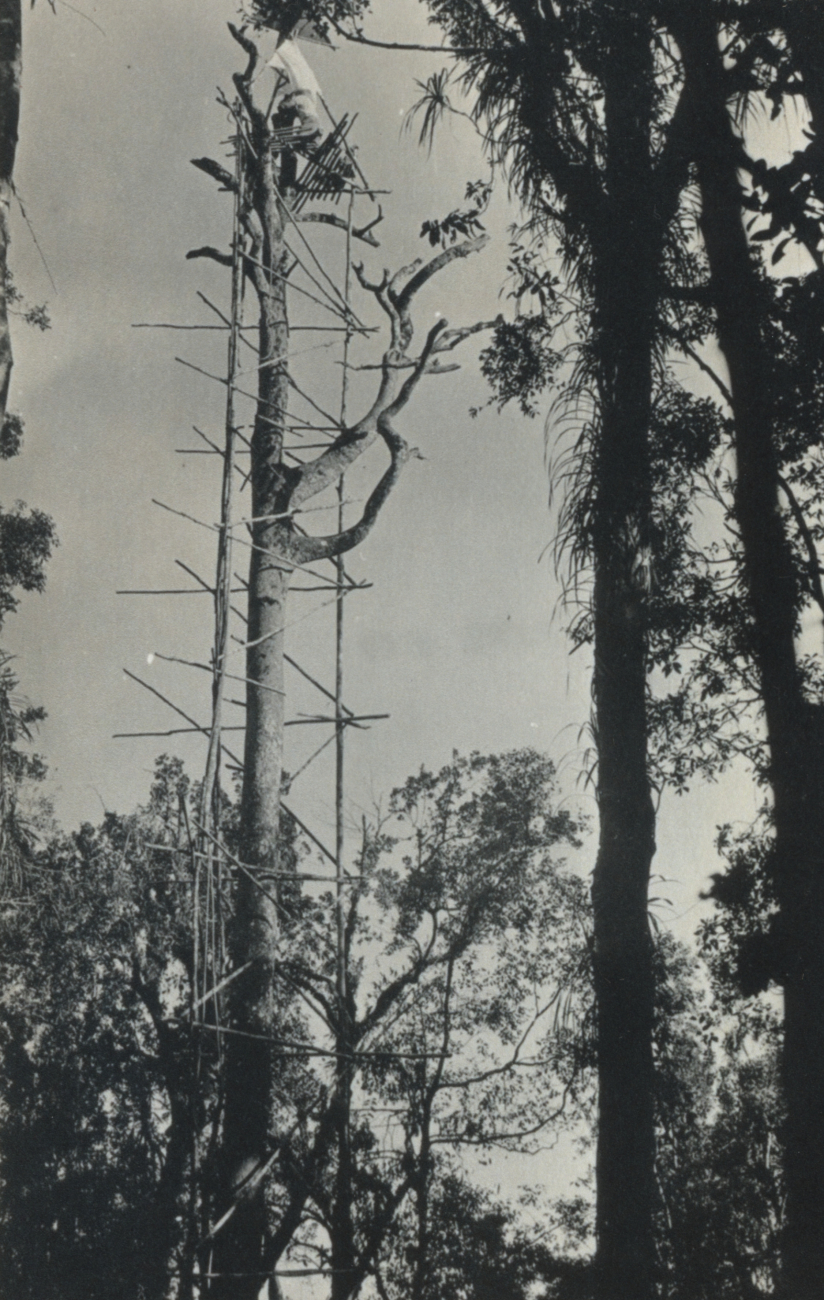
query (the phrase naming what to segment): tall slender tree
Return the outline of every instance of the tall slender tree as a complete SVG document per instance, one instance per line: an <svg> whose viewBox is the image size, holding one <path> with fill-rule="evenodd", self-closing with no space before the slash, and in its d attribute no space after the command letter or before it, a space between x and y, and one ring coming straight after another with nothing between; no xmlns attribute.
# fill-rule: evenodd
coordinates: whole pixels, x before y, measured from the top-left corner
<svg viewBox="0 0 824 1300"><path fill-rule="evenodd" d="M251 90L259 62L259 47L243 30L231 30L248 55L247 69L233 78L239 98L237 135L244 199L240 216L246 240L242 263L258 300L258 391L251 447L252 520L248 602L246 731L239 839L242 867L235 888L232 957L239 974L231 988L232 1035L226 1047L221 1227L214 1241L215 1295L256 1298L271 1266L273 1235L266 1199L266 1177L279 1141L274 1126L279 1076L276 1038L284 1013L278 1005L274 978L280 925L279 881L286 865L278 862L285 712L284 637L289 580L295 569L348 552L368 535L411 453L393 422L410 400L422 377L443 369L438 359L480 326L451 330L443 318L429 332L418 356L411 353L414 335L411 311L415 295L445 266L482 249L486 236L455 243L424 265L417 263L372 284L358 268L360 283L377 300L389 320L391 337L381 365L378 391L366 414L342 431L316 459L299 466L289 465L284 449L290 388L288 290L291 259L286 237L296 191L295 144L274 94L265 108L256 103ZM327 537L307 535L296 520L310 499L336 485L350 466L379 438L385 444L390 460L355 524ZM239 182L208 158L196 164L235 191ZM196 252L225 261L225 255L203 248ZM349 326L355 322L348 307L344 308Z"/></svg>
<svg viewBox="0 0 824 1300"><path fill-rule="evenodd" d="M740 181L747 154L731 116L735 99L749 84L741 79L742 58L726 66L721 44L731 36L711 4L699 3L681 7L669 18L683 61L686 94L690 97L695 115L692 137L701 199L700 226L708 259L719 344L727 364L736 453L735 516L741 539L752 623L752 647L759 677L769 743L769 777L773 795L775 836L771 864L780 910L771 976L784 986L783 1079L787 1103L785 1172L787 1191L786 1231L783 1246L783 1291L794 1300L810 1300L819 1294L824 1267L824 878L824 716L821 703L810 700L796 640L800 591L787 525L780 508L775 375L766 327L769 288L760 282L756 258L748 244L743 222L745 195Z"/></svg>

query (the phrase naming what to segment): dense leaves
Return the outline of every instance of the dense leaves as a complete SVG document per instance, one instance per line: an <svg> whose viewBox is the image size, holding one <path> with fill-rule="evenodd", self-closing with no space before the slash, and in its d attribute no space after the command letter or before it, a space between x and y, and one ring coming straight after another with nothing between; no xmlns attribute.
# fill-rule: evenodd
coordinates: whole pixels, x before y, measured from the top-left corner
<svg viewBox="0 0 824 1300"><path fill-rule="evenodd" d="M591 1293L588 1261L584 1259L565 1257L523 1229L516 1208L496 1199L447 1166L433 1182L431 1205L432 1224L427 1275L414 1300L438 1300L446 1294L460 1300L527 1300L536 1293L557 1300L588 1300ZM402 1217L379 1268L380 1280L390 1300L399 1300L410 1295L411 1263L415 1258L413 1223Z"/></svg>
<svg viewBox="0 0 824 1300"><path fill-rule="evenodd" d="M537 398L547 390L563 358L548 342L546 324L543 316L518 316L514 322L503 321L496 325L491 343L481 354L482 373L494 390L499 411L510 401L517 401L523 414L532 417L538 413Z"/></svg>
<svg viewBox="0 0 824 1300"><path fill-rule="evenodd" d="M54 524L48 515L36 508L28 510L24 502L18 502L10 509L0 509L0 551L3 555L0 570L0 619L17 608L19 599L15 589L20 588L25 591L42 591L45 585L44 565L51 553L55 540Z"/></svg>
<svg viewBox="0 0 824 1300"><path fill-rule="evenodd" d="M561 870L552 850L576 843L577 827L567 812L557 807L553 764L530 750L494 757L459 758L436 774L423 771L393 793L386 816L366 835L345 923L346 978L344 1000L329 998L336 958L323 941L334 923L334 899L328 895L307 908L303 933L279 967L285 988L299 988L314 1011L318 1044L355 1052L358 1068L328 1089L328 1102L315 1110L310 1143L301 1142L292 1191L292 1204L300 1203L303 1246L331 1263L342 1223L351 1243L348 1258L353 1283L374 1272L398 1212L414 1229L416 1252L409 1283L418 1295L427 1284L433 1194L446 1150L538 1150L549 1133L580 1122L591 1106L591 1083L582 1064L581 1029L589 1013L588 925L584 882ZM345 1111L351 1134L343 1167L343 1149L331 1142L321 1169L315 1160L329 1121ZM307 1187L307 1167L316 1181Z"/></svg>
<svg viewBox="0 0 824 1300"><path fill-rule="evenodd" d="M530 1151L543 1130L579 1119L589 1091L575 1041L587 1001L586 909L581 881L563 873L551 855L556 845L576 843L576 825L555 803L552 765L526 751L498 758L457 760L437 775L422 772L392 796L393 835L385 828L367 836L348 920L347 995L343 1005L328 998L333 898L292 893L280 971L287 1009L300 989L306 1015L285 1015L283 1046L316 1042L318 1054L280 1072L280 1160L271 1173L268 1199L276 1225L295 1219L280 1248L294 1259L328 1257L343 1196L354 1234L356 1270L362 1280L371 1273L403 1202L421 1210L440 1165L438 1150L501 1145ZM5 1136L0 1172L0 1241L5 1259L4 1288L12 1300L55 1296L165 1296L175 1272L192 1260L187 1202L209 1204L209 1136L218 1117L220 1063L206 1034L196 1053L187 1020L192 988L191 880L181 817L188 785L177 760L160 759L150 803L132 818L108 814L101 827L54 840L28 863L26 889L7 896L0 924L0 1096ZM344 1087L326 1067L328 1044L355 1047L358 1066ZM342 1185L335 1123L343 1105L353 1135L349 1172ZM196 1194L191 1182L191 1150L199 1148L206 1182Z"/></svg>
<svg viewBox="0 0 824 1300"><path fill-rule="evenodd" d="M457 758L439 773L421 772L395 791L386 812L365 838L347 919L347 999L343 1006L329 995L335 899L323 892L291 889L279 977L287 1005L299 989L304 1013L283 1021L283 1036L324 1050L348 1042L357 1062L344 1091L322 1054L283 1068L280 1104L280 1158L271 1171L268 1198L274 1226L293 1223L281 1246L286 1267L329 1266L344 1204L353 1236L354 1279L373 1278L388 1296L436 1297L583 1300L591 1294L589 1196L518 1204L498 1203L475 1185L470 1172L495 1149L547 1154L564 1131L581 1148L584 1177L595 1111L589 905L584 884L556 855L577 843L580 829L558 802L552 763L529 750L496 757ZM25 887L7 895L0 919L0 1099L5 1137L0 1165L0 1243L9 1300L183 1295L191 1247L188 1204L209 1204L209 1135L219 1114L219 1061L202 1042L198 1065L187 1026L192 952L187 855L163 851L186 843L181 810L189 792L179 761L162 758L147 807L132 817L114 816L29 855ZM664 1295L750 1298L774 1270L780 1203L780 1104L776 1087L774 1017L753 1003L742 1017L734 955L740 930L751 927L754 884L703 933L716 1002L709 1002L695 961L663 934L657 944L655 1033L660 1210L657 1228ZM335 1124L344 1106L350 1151L344 1181ZM193 1142L202 1153L204 1182L195 1196L188 1161ZM237 812L227 806L227 837L231 839ZM703 1237L713 1250L694 1254Z"/></svg>
<svg viewBox="0 0 824 1300"><path fill-rule="evenodd" d="M472 205L464 209L455 209L445 217L440 219L430 219L424 222L421 229L421 238L426 237L430 245L446 247L460 238L473 238L483 233L486 228L480 218L487 206L491 195L491 186L489 182L479 181L467 184L465 198Z"/></svg>
<svg viewBox="0 0 824 1300"><path fill-rule="evenodd" d="M41 510L28 508L19 500L10 509L0 506L0 628L6 615L17 608L19 600L15 590L42 591L45 584L44 566L57 542L55 526L51 518ZM5 297L10 310L23 318L26 323L43 331L51 327L45 305L33 306L26 302L6 267L5 276ZM6 410L0 426L0 461L6 461L19 454L23 445L24 423L20 414Z"/></svg>
<svg viewBox="0 0 824 1300"><path fill-rule="evenodd" d="M146 850L144 840L169 841L170 831L163 795L135 819L109 815L98 830L87 825L72 837L57 839L28 862L26 890L6 899L0 921L0 1060L0 1098L4 1135L0 1183L0 1238L4 1261L4 1290L10 1299L165 1295L166 1250L181 1234L178 1205L188 1148L181 1145L181 1105L184 1091L188 1110L198 1107L186 1030L177 1031L163 1019L183 1012L187 993L185 881L174 874L168 855ZM164 788L175 774L173 767L159 777Z"/></svg>

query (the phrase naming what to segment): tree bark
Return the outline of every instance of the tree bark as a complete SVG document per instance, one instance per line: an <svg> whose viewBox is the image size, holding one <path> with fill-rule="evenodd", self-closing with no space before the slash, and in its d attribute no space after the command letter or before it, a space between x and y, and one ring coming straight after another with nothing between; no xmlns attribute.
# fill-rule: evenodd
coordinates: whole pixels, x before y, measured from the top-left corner
<svg viewBox="0 0 824 1300"><path fill-rule="evenodd" d="M736 508L752 611L754 654L760 676L769 744L775 832L773 863L780 909L779 939L780 966L772 974L784 987L783 1079L787 1109L785 1137L786 1226L783 1244L782 1293L790 1300L819 1300L824 1274L824 731L821 706L805 701L794 642L798 598L789 542L779 510L779 470L772 435L769 356L758 324L763 310L755 268L744 231L738 169L742 148L731 126L718 33L711 13L699 4L686 11L675 32L697 105L696 158L702 202L701 227L710 267L720 346L727 362L734 419L737 469Z"/></svg>
<svg viewBox="0 0 824 1300"><path fill-rule="evenodd" d="M647 629L644 557L651 546L648 438L652 395L652 354L656 315L656 277L663 236L654 210L650 128L652 114L650 34L646 23L627 14L621 24L619 53L605 78L607 220L602 239L594 240L594 286L593 353L596 359L601 421L594 468L593 556L594 560L594 693L598 759L599 846L592 885L599 1097L596 1232L596 1293L600 1300L647 1300L654 1295L654 1141L652 1032L653 1002L652 948L648 916L648 884L655 847L655 818L647 771L646 690Z"/></svg>
<svg viewBox="0 0 824 1300"><path fill-rule="evenodd" d="M355 1170L351 1141L351 1118L353 1070L352 1048L347 1044L348 1036L345 1032L337 1038L338 1051L342 1053L337 1062L336 1073L335 1119L337 1164L333 1196L330 1229L332 1278L331 1283L331 1300L350 1300L355 1293L356 1265L355 1229L353 1216L355 1192L354 1179Z"/></svg>
<svg viewBox="0 0 824 1300"><path fill-rule="evenodd" d="M652 160L653 81L651 21L643 7L602 8L602 54L596 61L604 98L604 161L567 155L552 131L554 95L563 38L551 7L541 20L534 16L523 20L528 81L523 111L536 156L589 241L594 305L590 348L598 401L592 480L593 511L585 523L593 555L594 695L598 763L599 845L592 885L599 1105L596 1171L596 1296L601 1300L650 1300L654 1293L654 1153L652 1025L653 994L652 949L648 918L648 883L655 846L655 818L647 772L646 691L647 630L644 561L651 545L648 439L653 380L652 359L657 307L657 274L670 211L661 202Z"/></svg>
<svg viewBox="0 0 824 1300"><path fill-rule="evenodd" d="M0 429L5 419L13 359L9 324L7 283L8 273L9 223L13 189L13 173L18 135L20 102L21 54L21 0L0 0Z"/></svg>
<svg viewBox="0 0 824 1300"><path fill-rule="evenodd" d="M276 201L271 149L254 164L251 190L262 228L256 282L260 307L258 399L251 451L252 524L248 599L246 728L240 822L240 854L248 872L239 874L236 884L231 950L234 967L248 967L233 983L231 1002L233 1034L225 1044L224 1201L237 1206L215 1241L214 1272L227 1274L213 1288L218 1300L255 1300L264 1282L269 1231L264 1179L255 1179L273 1150L274 1089L277 1075L275 1036L279 1018L275 982L279 930L277 881L284 729L284 633L290 564L284 552L284 520L275 518L288 508L288 473L282 461L288 386L286 364L272 364L287 356L289 335L284 274L288 256L283 240L283 216Z"/></svg>

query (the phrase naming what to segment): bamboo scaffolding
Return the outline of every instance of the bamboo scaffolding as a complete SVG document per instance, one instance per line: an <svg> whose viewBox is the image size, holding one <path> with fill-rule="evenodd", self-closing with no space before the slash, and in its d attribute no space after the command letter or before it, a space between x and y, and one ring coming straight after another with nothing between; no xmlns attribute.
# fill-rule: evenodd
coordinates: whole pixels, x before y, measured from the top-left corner
<svg viewBox="0 0 824 1300"><path fill-rule="evenodd" d="M175 362L226 389L223 446L193 425L203 446L176 448L177 454L218 456L221 460L220 523L211 523L157 499L158 507L218 535L215 582L209 582L182 560L174 560L196 587L121 589L118 594L134 596L212 596L215 633L209 662L156 652L154 658L211 674L210 720L202 724L161 690L125 668L124 673L172 710L185 725L115 733L121 739L198 735L206 739L207 753L197 813L190 820L185 798L181 803L187 838L185 846L145 843L146 850L170 855L170 884L191 891L193 960L188 1019L168 1019L169 1024L190 1025L196 1040L198 1079L222 1059L224 1040L235 1035L271 1042L283 1059L332 1061L337 1069L352 1069L359 1061L396 1059L440 1059L440 1054L346 1047L338 1040L330 1047L318 1040L252 1033L227 1022L225 1000L250 963L231 968L225 937L227 913L238 876L243 876L274 905L278 917L289 916L281 896L282 886L330 886L334 908L334 933L318 935L335 961L335 997L343 1007L347 999L346 920L353 890L362 889L364 876L346 869L345 794L346 732L389 717L388 713L355 712L344 703L345 596L373 585L355 581L347 572L342 554L331 561L330 575L260 547L239 533L258 521L234 514L234 503L252 472L237 459L251 452L238 407L252 401L257 418L300 440L301 434L329 435L327 441L284 446L283 455L299 461L297 453L322 451L346 426L353 337L372 333L350 306L354 203L360 194L375 198L346 138L354 119L334 123L327 156L311 160L300 175L292 207L281 192L276 195L288 223L294 226L299 251L287 244L294 259L286 274L264 268L301 298L308 314L311 305L337 318L335 323L289 325L289 330L331 334L328 342L287 352L271 361L241 367L242 347L258 351L251 334L258 326L244 322L243 290L249 268L258 265L245 239L243 227L243 151L249 149L237 108L229 106L237 122L230 302L228 314L198 290L198 297L217 319L211 323L137 322L132 328L227 335L227 362L224 376L180 356ZM286 652L283 660L333 707L285 719L285 728L330 727L331 733L283 783L284 796L329 747L334 745L334 850L282 798L281 810L322 859L321 870L262 871L241 861L223 840L219 815L221 770L243 773L243 761L223 742L227 733L244 733L245 725L225 721L225 705L247 707L244 700L227 698L227 684L233 682L283 693L279 688L230 670L231 657L253 644L231 630L248 619L231 599L248 589L248 583L232 570L232 548L262 551L274 567L315 580L289 590L300 593L327 592L330 598L266 635L280 635L334 604L333 690ZM347 195L345 228L345 262L341 286L321 262L295 216L309 198L338 200ZM285 369L290 361L342 342L339 415L333 415ZM239 383L265 366L283 366L287 385L322 423L303 416L260 411L258 395ZM259 1274L222 1274L215 1270L208 1251L199 1254L191 1282L202 1289L219 1277L290 1277L331 1276L331 1269L286 1268ZM195 1225L207 1202L199 1200L201 1151L195 1136L192 1149L191 1241L206 1241ZM338 531L344 530L346 501L342 478L330 509L336 510ZM331 191L336 168L349 168L349 179ZM305 276L312 289L296 282L298 272ZM355 173L364 187L350 182Z"/></svg>

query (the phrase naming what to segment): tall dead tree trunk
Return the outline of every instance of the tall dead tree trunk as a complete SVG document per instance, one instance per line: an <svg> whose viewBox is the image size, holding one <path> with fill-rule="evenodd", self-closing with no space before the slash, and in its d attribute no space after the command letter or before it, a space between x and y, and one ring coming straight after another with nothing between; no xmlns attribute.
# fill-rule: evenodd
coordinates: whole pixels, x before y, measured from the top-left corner
<svg viewBox="0 0 824 1300"><path fill-rule="evenodd" d="M8 311L8 261L10 212L13 193L13 171L17 146L20 105L21 52L21 0L0 0L0 427L4 424L13 362Z"/></svg>
<svg viewBox="0 0 824 1300"><path fill-rule="evenodd" d="M231 30L250 58L245 73L234 78L242 107L236 147L242 152L244 206L240 217L247 234L246 270L259 302L258 397L251 448L252 526L248 600L246 733L240 823L241 870L236 879L231 951L233 967L242 971L231 985L231 1032L225 1041L223 1164L216 1216L221 1225L211 1242L212 1295L218 1300L255 1300L300 1220L300 1195L289 1225L272 1223L266 1201L266 1181L279 1147L276 1097L282 1078L276 1037L285 1013L275 997L275 975L279 953L279 843L285 712L284 633L289 582L293 569L347 552L368 536L410 453L391 421L408 403L422 376L443 370L436 355L450 350L482 325L451 331L443 319L430 332L418 357L409 355L414 336L410 312L414 296L439 269L484 247L486 236L451 246L424 266L419 263L372 285L359 273L361 285L373 293L390 320L392 340L383 358L378 394L364 418L342 432L313 462L291 467L283 454L289 390L287 284L293 261L285 239L287 224L298 219L290 209L295 160L272 121L272 102L265 111L253 101L251 89L258 63L258 47L242 31ZM335 485L356 459L379 438L386 445L391 462L369 497L359 522L328 537L309 536L296 529L295 517L308 500ZM341 1062L338 1078L341 1156L346 1154L349 1068ZM208 158L195 164L233 190L238 182ZM193 253L226 263L230 259L210 248ZM325 1158L332 1134L324 1132L319 1157ZM369 228L354 234L374 244Z"/></svg>
<svg viewBox="0 0 824 1300"><path fill-rule="evenodd" d="M780 906L777 961L771 975L783 985L785 1002L783 1076L787 1108L785 1163L787 1194L782 1287L787 1300L819 1300L824 1274L824 720L821 707L805 700L795 647L798 598L789 541L779 509L779 474L771 417L770 362L760 327L763 304L743 225L742 195L738 175L742 154L728 108L728 92L716 20L705 4L689 5L674 27L695 104L695 152L702 201L701 228L708 256L720 346L728 366L734 422L737 472L735 501L752 612L754 653L760 677L768 734L775 834L772 864Z"/></svg>
<svg viewBox="0 0 824 1300"><path fill-rule="evenodd" d="M260 1175L276 1144L273 1089L277 1079L277 1050L273 1040L282 1012L275 998L275 967L278 949L278 852L284 733L284 626L291 565L280 544L284 526L275 518L288 508L289 478L282 455L288 395L287 357L289 334L285 277L289 258L283 238L286 213L278 201L277 162L265 121L251 117L254 154L241 147L251 210L257 218L251 252L253 281L259 302L258 395L251 448L252 546L248 580L246 728L240 822L240 855L247 868L236 880L231 954L234 967L245 969L233 985L231 1001L234 1036L226 1051L223 1149L226 1162L224 1195L240 1199L216 1244L214 1269L228 1276L216 1279L217 1296L257 1296L263 1283L265 1245L269 1234L264 1182Z"/></svg>

